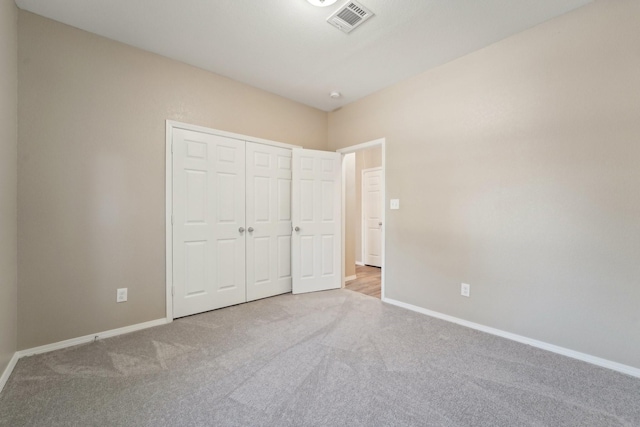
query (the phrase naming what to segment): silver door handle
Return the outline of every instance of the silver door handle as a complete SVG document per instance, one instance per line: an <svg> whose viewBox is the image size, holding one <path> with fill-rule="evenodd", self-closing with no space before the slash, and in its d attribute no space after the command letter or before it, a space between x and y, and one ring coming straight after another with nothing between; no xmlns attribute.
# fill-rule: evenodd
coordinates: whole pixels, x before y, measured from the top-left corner
<svg viewBox="0 0 640 427"><path fill-rule="evenodd" d="M293 229L297 232L301 231L300 230L300 227L297 226Z"/></svg>
<svg viewBox="0 0 640 427"><path fill-rule="evenodd" d="M253 232L254 230L254 228L252 227L250 227L246 230L249 232Z"/></svg>
<svg viewBox="0 0 640 427"><path fill-rule="evenodd" d="M238 231L240 232L238 233L244 233L245 229L244 227L240 227Z"/></svg>

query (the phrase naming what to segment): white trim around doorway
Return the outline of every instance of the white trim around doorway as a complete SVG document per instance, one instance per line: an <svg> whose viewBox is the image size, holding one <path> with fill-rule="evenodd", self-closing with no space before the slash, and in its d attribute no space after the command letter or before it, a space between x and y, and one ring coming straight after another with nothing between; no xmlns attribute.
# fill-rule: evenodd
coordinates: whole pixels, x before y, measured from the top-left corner
<svg viewBox="0 0 640 427"><path fill-rule="evenodd" d="M342 153L344 162L344 155L365 149L380 146L381 150L382 164L383 196L382 219L383 225L381 247L382 256L381 281L381 300L385 301L385 282L386 260L386 210L387 197L386 196L386 138L382 138L336 150L337 153ZM342 217L342 246L343 250L342 259L342 288L345 284L345 257L344 250L346 243L345 222L346 218L345 213L345 193L343 190ZM344 168L343 170L343 182L344 180Z"/></svg>

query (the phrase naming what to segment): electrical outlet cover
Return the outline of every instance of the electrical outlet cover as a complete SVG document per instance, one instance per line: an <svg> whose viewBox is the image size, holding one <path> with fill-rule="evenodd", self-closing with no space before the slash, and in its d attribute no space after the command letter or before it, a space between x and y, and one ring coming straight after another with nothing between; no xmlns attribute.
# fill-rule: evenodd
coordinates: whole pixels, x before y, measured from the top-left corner
<svg viewBox="0 0 640 427"><path fill-rule="evenodd" d="M470 285L465 283L462 283L461 286L461 295L466 297L470 297Z"/></svg>
<svg viewBox="0 0 640 427"><path fill-rule="evenodd" d="M117 302L125 302L127 301L127 297L128 289L126 288L121 288L117 289Z"/></svg>

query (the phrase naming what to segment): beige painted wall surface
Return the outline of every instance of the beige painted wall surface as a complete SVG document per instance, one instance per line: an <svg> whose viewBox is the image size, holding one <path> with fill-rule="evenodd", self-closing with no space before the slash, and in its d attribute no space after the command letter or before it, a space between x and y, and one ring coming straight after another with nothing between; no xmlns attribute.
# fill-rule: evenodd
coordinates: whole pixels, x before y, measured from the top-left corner
<svg viewBox="0 0 640 427"><path fill-rule="evenodd" d="M345 246L344 250L345 274L345 278L356 275L355 260L356 262L355 236L356 210L355 167L356 153L351 153L344 156L343 160L344 194L345 208L344 206L345 218L344 222L345 226Z"/></svg>
<svg viewBox="0 0 640 427"><path fill-rule="evenodd" d="M18 58L17 23L18 11L13 0L0 0L0 375L3 373L16 350L17 318L17 158L17 116Z"/></svg>
<svg viewBox="0 0 640 427"><path fill-rule="evenodd" d="M362 221L363 217L362 204L362 171L366 169L382 167L382 150L381 146L376 146L367 149L356 151L356 166L355 181L356 192L355 196L356 200L355 225L355 244L356 262L363 263L362 235Z"/></svg>
<svg viewBox="0 0 640 427"><path fill-rule="evenodd" d="M20 281L18 347L22 349L165 317L165 120L170 119L317 149L326 149L327 117L325 113L211 73L87 33L21 10L19 17L19 271ZM129 288L128 303L115 304L116 290L119 286Z"/></svg>
<svg viewBox="0 0 640 427"><path fill-rule="evenodd" d="M329 143L331 150L386 136L387 146L387 196L401 200L401 210L387 211L386 292L390 298L640 368L640 83L640 2L633 0L599 1L385 90L329 115ZM471 298L460 297L460 282L471 283Z"/></svg>

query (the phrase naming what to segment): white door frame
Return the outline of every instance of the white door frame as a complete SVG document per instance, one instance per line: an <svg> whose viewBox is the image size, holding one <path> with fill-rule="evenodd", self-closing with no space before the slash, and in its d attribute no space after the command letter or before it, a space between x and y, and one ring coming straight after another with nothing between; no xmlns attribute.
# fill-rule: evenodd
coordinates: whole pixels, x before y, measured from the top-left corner
<svg viewBox="0 0 640 427"><path fill-rule="evenodd" d="M172 138L174 129L182 129L231 138L248 142L252 142L290 149L301 148L300 146L292 145L255 137L223 131L205 127L193 125L171 120L166 120L165 174L165 213L166 257L165 261L166 269L166 319L168 323L173 321L173 237L172 217L173 197L172 189L173 182L173 171Z"/></svg>
<svg viewBox="0 0 640 427"><path fill-rule="evenodd" d="M387 201L386 192L386 138L381 138L375 140L343 148L335 151L342 154L342 161L344 162L344 155L365 149L380 146L381 148L382 163L381 167L382 171L383 192L382 199L383 197L382 213L381 211L383 226L381 240L381 256L382 260L381 277L381 300L385 300L385 282L386 260L386 223L386 205ZM342 259L342 286L344 289L345 283L345 255L344 250L346 243L345 223L346 219L345 204L345 193L343 190L342 217L342 246L343 250ZM342 168L343 172L343 183L344 181L344 168Z"/></svg>
<svg viewBox="0 0 640 427"><path fill-rule="evenodd" d="M362 169L361 174L361 196L360 201L361 207L361 258L363 265L366 265L365 259L366 247L366 225L365 223L366 219L366 215L364 206L365 194L365 186L364 177L366 172L381 171L383 170L382 167L376 167L370 168ZM385 209L385 204L384 199L381 204L381 211ZM382 194L384 194L384 179L381 186L382 188ZM383 221L383 229L385 225ZM382 219L382 212L381 213L381 221Z"/></svg>

